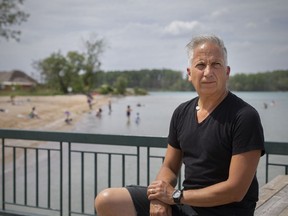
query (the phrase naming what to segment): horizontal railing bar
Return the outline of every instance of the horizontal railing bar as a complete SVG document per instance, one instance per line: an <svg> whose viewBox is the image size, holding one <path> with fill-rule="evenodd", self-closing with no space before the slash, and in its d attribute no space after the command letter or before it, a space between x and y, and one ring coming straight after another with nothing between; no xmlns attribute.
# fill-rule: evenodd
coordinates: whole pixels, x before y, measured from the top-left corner
<svg viewBox="0 0 288 216"><path fill-rule="evenodd" d="M8 205L18 206L30 208L41 209L43 210L54 211L56 212L57 210L57 212L61 210L60 209L52 208L42 207L40 206L28 205L16 203L6 202L4 203Z"/></svg>
<svg viewBox="0 0 288 216"><path fill-rule="evenodd" d="M286 142L277 142L265 141L265 149L266 153L270 154L279 155L288 155L288 143Z"/></svg>
<svg viewBox="0 0 288 216"><path fill-rule="evenodd" d="M150 155L150 158L157 158L162 159L166 157L162 156L156 156Z"/></svg>
<svg viewBox="0 0 288 216"><path fill-rule="evenodd" d="M95 216L95 214L91 214L79 212L71 211L71 214L76 214L84 216L84 215L91 216Z"/></svg>
<svg viewBox="0 0 288 216"><path fill-rule="evenodd" d="M266 165L277 166L281 166L288 167L288 164L284 164L274 163L269 163Z"/></svg>
<svg viewBox="0 0 288 216"><path fill-rule="evenodd" d="M92 154L96 153L100 155L100 154L104 155L108 154L106 155L118 155L123 156L121 155L133 156L137 156L137 154L129 153L117 153L105 152L91 151L75 150L71 150L71 152L76 153L81 153Z"/></svg>
<svg viewBox="0 0 288 216"><path fill-rule="evenodd" d="M14 145L16 146L9 145L5 145L5 149L6 147L9 148L14 148L21 149L36 150L41 150L45 151L43 150L48 151L46 150L55 151L60 151L60 149L45 148L39 147L40 148L36 147L22 146Z"/></svg>
<svg viewBox="0 0 288 216"><path fill-rule="evenodd" d="M96 143L100 144L113 145L137 146L152 147L160 147L162 148L167 146L167 138L165 137L140 136L120 135L95 134L79 133L64 132L42 131L15 130L15 129L0 129L0 137L6 139L15 139L30 140L63 142L67 142L81 144L85 144L90 143L94 144Z"/></svg>

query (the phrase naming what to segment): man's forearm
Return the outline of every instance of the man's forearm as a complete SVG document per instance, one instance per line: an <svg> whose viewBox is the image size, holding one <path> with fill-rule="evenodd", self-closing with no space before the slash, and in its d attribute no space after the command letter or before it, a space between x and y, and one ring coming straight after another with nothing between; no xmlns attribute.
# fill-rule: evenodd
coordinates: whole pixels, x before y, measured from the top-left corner
<svg viewBox="0 0 288 216"><path fill-rule="evenodd" d="M177 183L177 174L176 174L170 169L168 167L162 166L158 173L158 175L157 175L155 180L161 180L166 182L170 184L171 186L175 187Z"/></svg>

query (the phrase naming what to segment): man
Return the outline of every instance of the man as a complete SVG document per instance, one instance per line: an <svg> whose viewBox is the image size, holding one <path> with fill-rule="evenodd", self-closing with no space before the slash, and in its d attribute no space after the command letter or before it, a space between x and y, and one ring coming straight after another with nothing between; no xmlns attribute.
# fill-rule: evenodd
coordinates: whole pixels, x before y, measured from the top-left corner
<svg viewBox="0 0 288 216"><path fill-rule="evenodd" d="M96 197L95 206L99 216L122 216L144 215L159 216L202 215L206 216L215 215L225 215L230 216L234 215L253 216L258 197L258 184L256 176L256 170L260 158L264 153L264 139L262 125L257 111L248 104L230 92L226 86L230 72L230 68L227 64L227 52L223 42L220 38L212 35L195 37L187 46L188 51L189 65L187 69L189 80L195 88L199 96L182 104L174 111L170 125L167 150L163 164L155 180L148 187L132 186L124 188L113 188L104 190ZM185 168L185 178L183 182L183 190L175 190L177 177L183 161Z"/></svg>

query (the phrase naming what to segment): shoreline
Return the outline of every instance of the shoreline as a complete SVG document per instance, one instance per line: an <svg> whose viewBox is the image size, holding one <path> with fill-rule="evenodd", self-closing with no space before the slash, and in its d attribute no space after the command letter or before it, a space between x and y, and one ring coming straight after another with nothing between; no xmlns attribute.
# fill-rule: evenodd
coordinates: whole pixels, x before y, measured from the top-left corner
<svg viewBox="0 0 288 216"><path fill-rule="evenodd" d="M81 95L68 95L46 96L16 96L12 103L10 96L0 96L0 128L5 129L39 130L48 131L71 131L82 117L84 113L96 111L100 107L108 104L110 97L101 95L94 95L92 103L94 107L90 110L87 100L87 96L83 94ZM35 111L39 118L36 117L32 118L28 116L34 106L35 107ZM69 116L72 120L68 123L65 122L67 112L69 112Z"/></svg>

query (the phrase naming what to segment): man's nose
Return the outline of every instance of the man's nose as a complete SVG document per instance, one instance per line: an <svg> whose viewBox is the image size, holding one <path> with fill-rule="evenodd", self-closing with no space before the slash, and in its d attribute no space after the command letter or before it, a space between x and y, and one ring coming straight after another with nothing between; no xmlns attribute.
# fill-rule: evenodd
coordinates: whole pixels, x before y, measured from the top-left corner
<svg viewBox="0 0 288 216"><path fill-rule="evenodd" d="M212 76L213 72L213 70L211 66L209 65L207 65L204 71L204 77L208 77L208 78Z"/></svg>

